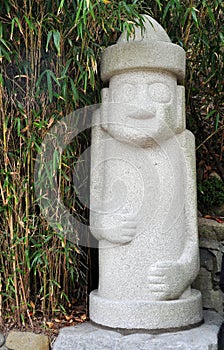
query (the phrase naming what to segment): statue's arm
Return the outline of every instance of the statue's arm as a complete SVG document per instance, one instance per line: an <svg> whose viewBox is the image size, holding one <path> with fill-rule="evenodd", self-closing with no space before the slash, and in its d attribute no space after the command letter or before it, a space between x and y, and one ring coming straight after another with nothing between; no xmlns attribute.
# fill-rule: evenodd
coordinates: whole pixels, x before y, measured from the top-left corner
<svg viewBox="0 0 224 350"><path fill-rule="evenodd" d="M103 141L105 137L105 133L101 127L100 122L100 108L94 112L93 118L91 140L92 140L91 149L91 163L90 186L90 227L92 235L98 240L103 239L103 231L101 226L101 222L100 218L102 210L103 198L103 190L104 174L102 165L104 157L104 152Z"/></svg>
<svg viewBox="0 0 224 350"><path fill-rule="evenodd" d="M180 145L184 159L184 168L183 172L184 178L184 209L186 241L182 256L179 261L182 267L184 265L184 273L189 281L189 285L193 282L197 275L199 270L198 234L197 207L196 170L195 151L195 139L193 134L188 130L186 130L185 115L185 90L183 86L178 86L177 95L178 102L177 103L177 121L178 127L176 136Z"/></svg>
<svg viewBox="0 0 224 350"><path fill-rule="evenodd" d="M180 141L182 149L184 153L185 169L186 173L185 180L185 189L184 208L186 231L185 229L186 239L185 247L181 257L180 262L184 264L185 268L185 272L189 279L189 285L193 282L197 275L199 271L199 263L198 240L198 233L197 210L197 200L196 177L196 172L195 149L195 142L194 135L190 131L186 130L180 136Z"/></svg>
<svg viewBox="0 0 224 350"><path fill-rule="evenodd" d="M90 191L90 231L97 240L103 240L103 239L115 244L124 244L130 242L136 234L136 222L129 219L121 221L116 225L113 221L113 216L110 212L111 209L109 199L105 201L104 197L105 187L104 178L105 180L105 155L104 151L107 143L108 136L100 124L100 111L96 111L94 117L92 131L91 161Z"/></svg>
<svg viewBox="0 0 224 350"><path fill-rule="evenodd" d="M192 283L198 274L199 268L198 236L197 225L196 191L195 148L193 134L186 130L177 136L182 153L184 162L184 168L183 172L184 180L184 201L185 235L185 244L180 258L176 261L160 261L150 268L149 273L149 280L151 292L154 294L154 298L160 300L166 300L179 298L187 289Z"/></svg>
<svg viewBox="0 0 224 350"><path fill-rule="evenodd" d="M118 224L111 214L111 198L104 198L105 190L105 168L106 164L105 160L105 151L106 147L109 147L107 142L110 137L101 125L102 119L101 113L105 113L104 109L106 104L108 89L104 88L102 96L104 102L103 109L102 107L94 113L93 119L92 134L91 157L90 193L90 231L97 240L106 240L115 244L124 244L130 242L136 234L136 222L127 218L121 219Z"/></svg>

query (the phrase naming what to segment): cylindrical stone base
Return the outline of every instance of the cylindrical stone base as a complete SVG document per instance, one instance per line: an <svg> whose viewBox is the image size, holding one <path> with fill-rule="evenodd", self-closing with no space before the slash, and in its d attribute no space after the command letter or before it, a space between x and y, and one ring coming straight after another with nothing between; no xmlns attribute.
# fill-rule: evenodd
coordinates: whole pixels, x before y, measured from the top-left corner
<svg viewBox="0 0 224 350"><path fill-rule="evenodd" d="M119 301L103 298L99 296L97 290L90 293L90 319L97 324L112 328L121 329L137 330L166 331L186 329L197 326L201 323L203 319L201 299L201 293L196 290L191 290L191 295L186 298L176 300L162 301L157 301L121 300Z"/></svg>

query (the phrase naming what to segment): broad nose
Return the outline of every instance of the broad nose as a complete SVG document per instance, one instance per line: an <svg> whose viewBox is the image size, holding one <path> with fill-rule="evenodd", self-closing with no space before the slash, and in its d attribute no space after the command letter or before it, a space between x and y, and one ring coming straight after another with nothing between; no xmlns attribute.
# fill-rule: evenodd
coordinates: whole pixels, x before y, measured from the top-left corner
<svg viewBox="0 0 224 350"><path fill-rule="evenodd" d="M155 117L156 113L156 104L152 100L149 95L148 90L149 92L148 85L149 84L136 84L135 88L135 94L132 98L132 101L130 101L130 106L126 112L127 112L127 116L132 119L142 120L146 120Z"/></svg>
<svg viewBox="0 0 224 350"><path fill-rule="evenodd" d="M149 119L155 117L156 113L156 108L155 104L150 98L148 92L148 85L146 84L141 84L143 85L138 85L138 89L137 89L134 103L134 107L130 114L129 112L129 117L133 119L144 120Z"/></svg>

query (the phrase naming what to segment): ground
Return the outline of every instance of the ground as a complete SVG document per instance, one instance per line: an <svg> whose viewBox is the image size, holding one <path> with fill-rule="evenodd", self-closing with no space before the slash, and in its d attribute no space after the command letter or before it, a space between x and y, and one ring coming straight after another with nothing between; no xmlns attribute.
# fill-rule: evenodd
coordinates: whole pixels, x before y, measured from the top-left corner
<svg viewBox="0 0 224 350"><path fill-rule="evenodd" d="M47 335L50 340L52 346L61 328L70 326L74 326L80 323L82 323L88 320L86 313L86 304L81 305L77 305L69 314L59 315L56 317L52 317L48 319L41 317L41 315L35 315L31 316L31 322L25 325L19 326L12 317L8 319L5 323L0 325L0 330L5 336L12 330L26 331L33 332L37 334L41 333Z"/></svg>

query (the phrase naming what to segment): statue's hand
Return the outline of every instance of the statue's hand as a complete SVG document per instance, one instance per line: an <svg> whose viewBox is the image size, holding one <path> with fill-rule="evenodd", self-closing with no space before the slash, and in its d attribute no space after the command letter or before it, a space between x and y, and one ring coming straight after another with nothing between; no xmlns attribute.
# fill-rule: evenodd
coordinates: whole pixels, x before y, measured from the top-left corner
<svg viewBox="0 0 224 350"><path fill-rule="evenodd" d="M150 285L149 286L150 291L156 300L170 300L178 298L183 292L186 288L187 284L184 271L184 265L177 262L169 261L165 261L163 262L158 262L150 268L148 281Z"/></svg>
<svg viewBox="0 0 224 350"><path fill-rule="evenodd" d="M123 244L131 242L136 235L136 232L137 226L135 221L126 221L121 223L121 226L116 229L116 234L115 234L111 237L107 238L113 243L118 243Z"/></svg>
<svg viewBox="0 0 224 350"><path fill-rule="evenodd" d="M130 221L122 221L120 225L112 227L106 227L106 225L97 227L91 227L91 231L94 236L98 239L101 240L103 239L115 244L125 244L131 242L136 235L136 230L137 226L135 221L128 220Z"/></svg>

